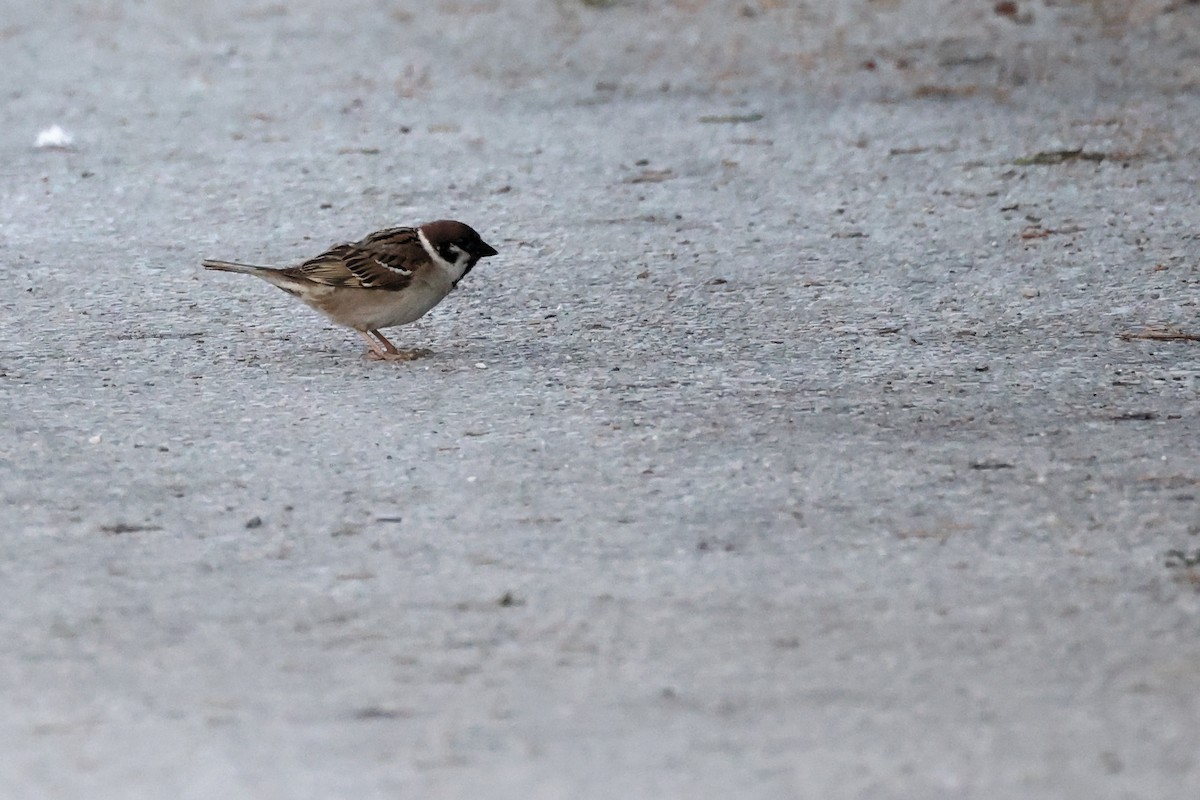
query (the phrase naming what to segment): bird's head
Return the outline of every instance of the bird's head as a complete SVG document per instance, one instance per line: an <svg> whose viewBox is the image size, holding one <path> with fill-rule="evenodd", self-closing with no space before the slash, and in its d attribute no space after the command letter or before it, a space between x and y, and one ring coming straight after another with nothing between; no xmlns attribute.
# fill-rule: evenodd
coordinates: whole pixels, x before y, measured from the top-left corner
<svg viewBox="0 0 1200 800"><path fill-rule="evenodd" d="M497 255L497 250L482 240L481 236L472 228L464 223L453 220L438 220L422 224L419 229L429 248L450 267L452 272L457 274L454 280L455 284L472 269L480 259Z"/></svg>

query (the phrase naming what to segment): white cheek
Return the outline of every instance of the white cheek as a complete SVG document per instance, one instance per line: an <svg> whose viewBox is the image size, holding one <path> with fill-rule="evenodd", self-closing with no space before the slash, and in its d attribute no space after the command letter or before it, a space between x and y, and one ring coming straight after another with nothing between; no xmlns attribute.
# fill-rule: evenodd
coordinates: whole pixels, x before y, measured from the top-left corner
<svg viewBox="0 0 1200 800"><path fill-rule="evenodd" d="M443 258L429 242L423 231L419 231L418 236L421 243L435 265L444 273L451 283L455 283L462 278L471 257L469 253L455 245L450 245L449 249L453 256L453 262Z"/></svg>
<svg viewBox="0 0 1200 800"><path fill-rule="evenodd" d="M455 257L454 261L450 264L454 282L459 280L462 276L470 259L470 254L455 245L451 245L449 249L454 253Z"/></svg>

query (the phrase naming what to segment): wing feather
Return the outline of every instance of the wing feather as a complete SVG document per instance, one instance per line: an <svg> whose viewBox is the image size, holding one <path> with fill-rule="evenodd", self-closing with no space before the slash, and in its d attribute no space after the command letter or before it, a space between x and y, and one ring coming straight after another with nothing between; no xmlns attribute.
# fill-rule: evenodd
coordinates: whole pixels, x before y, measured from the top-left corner
<svg viewBox="0 0 1200 800"><path fill-rule="evenodd" d="M313 258L285 271L292 276L331 286L377 289L397 291L408 286L416 269L430 260L414 229L403 227L382 230L371 234L357 242L340 244Z"/></svg>

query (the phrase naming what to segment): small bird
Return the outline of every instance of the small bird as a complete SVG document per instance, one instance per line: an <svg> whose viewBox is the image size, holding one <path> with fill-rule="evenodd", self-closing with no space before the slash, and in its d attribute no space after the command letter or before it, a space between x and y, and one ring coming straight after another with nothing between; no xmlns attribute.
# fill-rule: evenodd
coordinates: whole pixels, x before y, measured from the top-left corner
<svg viewBox="0 0 1200 800"><path fill-rule="evenodd" d="M278 268L207 259L201 263L206 269L248 274L263 279L325 314L335 323L356 330L371 346L365 355L376 360L413 360L428 351L399 351L379 330L413 322L435 307L481 259L498 254L472 227L454 220L438 220L415 227L397 227L377 231L356 242L335 245L323 253L293 267Z"/></svg>

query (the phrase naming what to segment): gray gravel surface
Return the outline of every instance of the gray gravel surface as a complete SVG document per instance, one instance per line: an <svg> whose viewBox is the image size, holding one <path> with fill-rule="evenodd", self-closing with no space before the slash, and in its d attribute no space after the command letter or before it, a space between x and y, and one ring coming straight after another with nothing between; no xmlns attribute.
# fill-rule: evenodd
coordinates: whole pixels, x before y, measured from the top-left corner
<svg viewBox="0 0 1200 800"><path fill-rule="evenodd" d="M1200 783L1200 343L1171 334L1197 334L1196 134L1200 124L1200 6L1165 2L1016 3L894 2L535 2L57 3L48 8L0 3L5 124L0 134L0 399L6 422L0 429L0 784L10 798L666 798L1193 798ZM288 263L377 228L445 216L465 219L501 250L428 317L392 337L434 355L405 365L365 362L358 339L258 280L199 271L202 257ZM74 136L66 149L32 146L52 123Z"/></svg>

